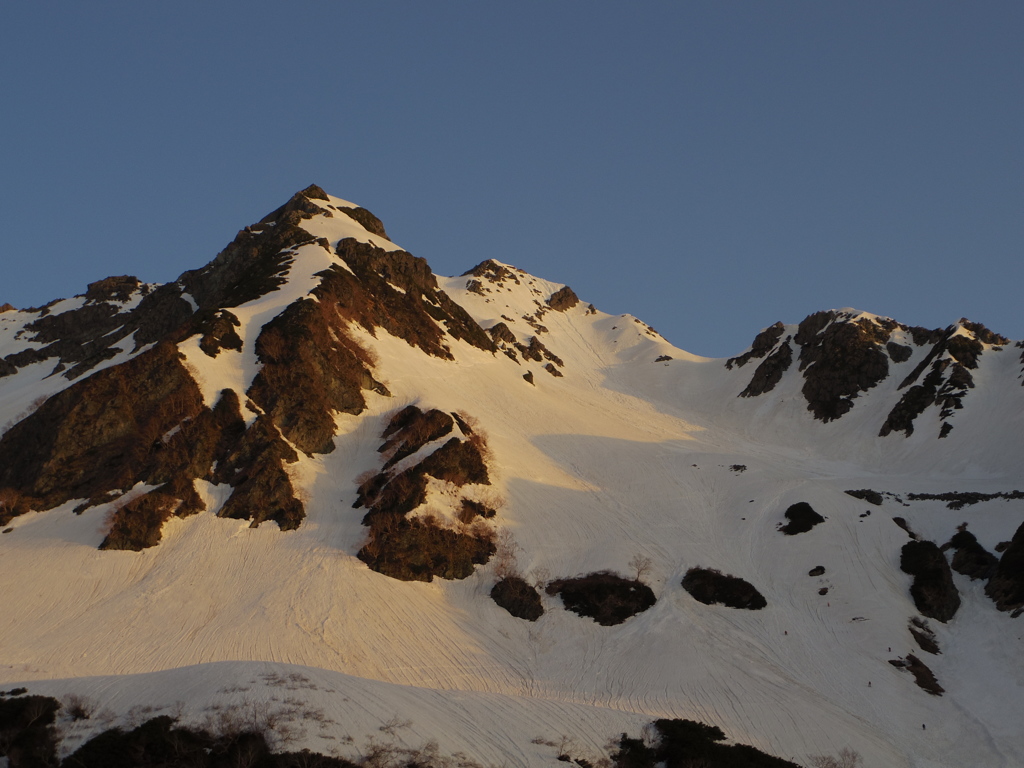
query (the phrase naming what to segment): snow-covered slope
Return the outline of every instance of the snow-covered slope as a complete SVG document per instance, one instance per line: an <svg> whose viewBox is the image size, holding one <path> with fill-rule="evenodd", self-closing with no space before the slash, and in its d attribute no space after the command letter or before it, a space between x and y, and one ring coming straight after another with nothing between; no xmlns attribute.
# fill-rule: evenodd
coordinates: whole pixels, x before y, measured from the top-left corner
<svg viewBox="0 0 1024 768"><path fill-rule="evenodd" d="M561 286L490 260L460 277L441 278L389 241L378 219L313 187L238 237L213 263L163 287L123 278L43 309L0 313L0 502L5 524L0 540L0 686L90 697L122 719L135 706L183 706L195 721L211 706L292 696L323 717L309 717L301 744L350 755L380 728L409 747L431 738L484 762L547 764L557 752L540 742L576 738L578 756L594 760L608 739L658 717L685 717L719 725L730 737L803 764L808 756L851 747L876 766L1024 765L1018 713L1024 701L1020 622L985 595L984 581L953 573L962 603L952 620L928 620L942 654L924 653L907 627L919 613L899 561L909 533L942 546L964 521L988 553L1001 551L1024 520L1021 500L998 497L950 510L946 500L910 497L956 491L1011 495L1021 483L1023 399L1018 350L1003 338L967 321L933 332L846 309L766 329L747 353L726 363L680 351L637 318L604 314ZM397 580L367 567L359 555L369 536L358 488L382 469L381 438L395 414L410 406L460 415L470 426L450 434L485 437L489 484L426 480L426 500L409 515L455 530L463 497L494 507L501 553L463 579ZM533 583L606 569L630 576L636 556L651 560L643 576L657 604L614 627L566 611L558 597L541 593L545 614L535 623L516 618L490 599L500 558ZM768 605L758 612L702 604L680 586L686 571L698 565L741 577L758 587ZM792 537L777 530L788 507L807 501L826 521ZM913 654L927 664L946 693L931 696L896 661ZM446 438L432 441L394 466L397 473L430 455ZM880 506L844 493L859 488L887 492ZM64 748L70 749L90 732L79 723Z"/></svg>

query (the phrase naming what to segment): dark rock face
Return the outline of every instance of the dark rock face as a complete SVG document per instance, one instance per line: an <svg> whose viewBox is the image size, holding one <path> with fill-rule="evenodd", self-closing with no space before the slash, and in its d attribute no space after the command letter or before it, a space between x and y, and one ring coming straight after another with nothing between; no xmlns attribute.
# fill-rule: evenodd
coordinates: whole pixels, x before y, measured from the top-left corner
<svg viewBox="0 0 1024 768"><path fill-rule="evenodd" d="M366 209L361 207L344 207L336 209L355 220L368 231L385 239L390 240L380 219Z"/></svg>
<svg viewBox="0 0 1024 768"><path fill-rule="evenodd" d="M900 363L908 361L913 353L913 348L909 346L895 343L890 341L886 345L887 352L891 360L896 363Z"/></svg>
<svg viewBox="0 0 1024 768"><path fill-rule="evenodd" d="M212 314L208 323L204 326L203 335L200 342L200 347L203 352L211 357L216 357L222 349L226 349L241 352L243 347L243 341L235 329L241 325L236 316L227 310L219 310Z"/></svg>
<svg viewBox="0 0 1024 768"><path fill-rule="evenodd" d="M715 569L694 567L688 570L682 581L682 585L690 595L700 602L707 605L721 604L731 608L757 610L764 608L767 604L766 599L753 585L741 578L725 574Z"/></svg>
<svg viewBox="0 0 1024 768"><path fill-rule="evenodd" d="M520 280L513 271L501 264L493 260L489 259L477 265L463 274L463 276L471 276L484 279L489 282L501 285L507 280L516 284L520 284Z"/></svg>
<svg viewBox="0 0 1024 768"><path fill-rule="evenodd" d="M411 405L395 414L383 434L385 442L378 451L388 456L383 468L387 469L416 452L428 443L450 434L456 422L451 415L435 409L424 412L415 406Z"/></svg>
<svg viewBox="0 0 1024 768"><path fill-rule="evenodd" d="M778 384L786 370L792 365L793 357L791 345L787 342L781 345L758 365L750 382L740 394L741 397L754 397L770 391Z"/></svg>
<svg viewBox="0 0 1024 768"><path fill-rule="evenodd" d="M986 587L986 594L995 601L999 611L1017 611L1024 607L1024 523L1015 532L1008 547L1004 550L994 573Z"/></svg>
<svg viewBox="0 0 1024 768"><path fill-rule="evenodd" d="M944 690L938 682L933 672L919 658L909 653L905 659L890 660L889 663L899 669L903 669L909 672L914 676L916 684L931 695L941 696Z"/></svg>
<svg viewBox="0 0 1024 768"><path fill-rule="evenodd" d="M655 738L631 738L624 732L618 742L618 751L611 753L611 768L700 768L704 767L767 768L798 768L796 763L763 752L749 745L740 743L725 744L726 735L720 728L697 721L678 719L659 719L653 722Z"/></svg>
<svg viewBox="0 0 1024 768"><path fill-rule="evenodd" d="M772 391L792 364L794 345L799 352L799 369L803 376L802 393L814 418L827 422L840 418L852 409L854 399L876 386L889 375L890 363L900 366L914 357L914 347L932 347L899 387L907 390L892 408L879 433L883 437L899 430L910 436L916 418L933 405L939 407L941 424L938 437L947 437L953 428L950 417L962 407L962 400L975 385L971 371L976 368L985 344L1003 345L1009 341L979 324L962 319L957 325L935 330L906 326L885 318L859 317L848 312L824 311L811 314L800 323L795 334L784 338L785 326L779 322L760 332L747 352L726 362L726 368L741 367L756 357L762 360L748 384L740 393L740 397L756 397ZM908 335L914 346L904 343Z"/></svg>
<svg viewBox="0 0 1024 768"><path fill-rule="evenodd" d="M479 520L467 529L445 528L431 517L411 519L407 516L426 500L428 476L449 482L457 488L470 484L489 484L486 443L481 433L471 431L468 440L453 437L415 464L396 474L391 469L396 462L388 461L382 471L366 480L360 487L354 507L369 507L362 523L369 528L369 540L356 555L373 570L400 580L432 581L435 576L448 579L462 579L470 575L476 565L486 563L496 550L493 531ZM440 411L423 412L410 405L393 416L383 434L385 441L379 449L381 453L404 452L408 456L451 432L455 420ZM463 505L484 507L468 499L462 499ZM493 517L494 511L483 508L480 515ZM460 430L465 420L459 417Z"/></svg>
<svg viewBox="0 0 1024 768"><path fill-rule="evenodd" d="M514 617L530 621L535 621L543 615L544 611L538 591L519 576L508 576L495 584L490 593L491 598Z"/></svg>
<svg viewBox="0 0 1024 768"><path fill-rule="evenodd" d="M565 286L551 295L547 300L547 304L554 310L563 312L576 306L579 302L578 297L569 286Z"/></svg>
<svg viewBox="0 0 1024 768"><path fill-rule="evenodd" d="M601 571L573 578L552 581L545 589L549 595L558 595L567 609L579 615L591 618L603 627L620 624L635 615L646 610L655 604L656 599L652 590L640 581L623 577L607 571Z"/></svg>
<svg viewBox="0 0 1024 768"><path fill-rule="evenodd" d="M351 239L339 242L337 254L353 272L337 267L320 274L323 282L315 292L322 301L326 299L333 302L340 317L358 323L372 334L379 327L432 355L452 360L452 355L444 340L445 335L437 323L443 324L449 335L487 351L496 352L494 342L463 308L437 287L436 280L425 261L403 251L388 251Z"/></svg>
<svg viewBox="0 0 1024 768"><path fill-rule="evenodd" d="M257 358L262 365L247 393L250 398L269 418L282 435L307 454L328 453L333 450L334 413L360 414L366 405L362 392L365 377L370 375L371 361L369 355L347 331L346 326L330 298L329 286L321 285L321 300L299 299L264 326L256 342Z"/></svg>
<svg viewBox="0 0 1024 768"><path fill-rule="evenodd" d="M152 290L132 276L111 277L89 285L82 307L57 314L51 313L51 305L43 309L39 318L25 327L29 339L47 346L7 356L0 366L0 376L9 375L25 365L56 358L58 370L72 380L122 351L136 351L146 345L166 340L177 343L197 333L217 335L228 330L217 319L218 310L234 307L276 290L285 280L296 247L316 241L299 224L315 214L330 215L310 200L323 192L319 188L311 187L253 226L245 228L211 263L200 269L185 272L177 281ZM142 296L136 307L126 310L123 304L135 296ZM197 312L185 297L187 293L199 307ZM228 332L227 345L235 343Z"/></svg>
<svg viewBox="0 0 1024 768"><path fill-rule="evenodd" d="M105 369L53 395L28 417L0 437L0 487L30 498L36 509L48 509L75 498L91 498L134 485L142 468L154 458L160 439L186 419L196 419L204 409L198 388L181 363L175 346L165 343L119 366Z"/></svg>
<svg viewBox="0 0 1024 768"><path fill-rule="evenodd" d="M941 651L936 640L935 633L928 625L926 621L914 616L910 621L908 629L920 648L924 651L933 655L940 655Z"/></svg>
<svg viewBox="0 0 1024 768"><path fill-rule="evenodd" d="M741 355L727 360L726 367L732 369L734 365L741 367L754 358L764 358L775 346L786 330L782 322L778 322L761 331L755 338L749 351Z"/></svg>
<svg viewBox="0 0 1024 768"><path fill-rule="evenodd" d="M877 506L881 506L883 502L882 494L876 491L869 489L860 489L858 490L847 490L845 493L855 498L860 499Z"/></svg>
<svg viewBox="0 0 1024 768"><path fill-rule="evenodd" d="M999 559L984 549L973 534L966 530L966 526L962 526L946 546L954 549L954 554L951 565L953 570L969 577L973 580L990 578L995 572Z"/></svg>
<svg viewBox="0 0 1024 768"><path fill-rule="evenodd" d="M495 342L504 342L508 344L516 344L517 338L506 323L500 322L490 328L487 332Z"/></svg>
<svg viewBox="0 0 1024 768"><path fill-rule="evenodd" d="M968 391L975 386L970 370L976 369L983 350L983 340L990 339L984 343L1002 342L1004 338L982 326L962 319L959 326L973 332L975 338L958 334L958 326L951 326L942 333L926 356L899 386L907 390L891 411L880 431L880 436L886 436L895 431L902 431L907 437L913 433L915 420L931 406L940 407L939 417L942 421L939 437L946 437L954 426L948 421L955 411L963 408L962 402Z"/></svg>
<svg viewBox="0 0 1024 768"><path fill-rule="evenodd" d="M910 541L902 547L900 567L904 572L914 576L910 592L916 606L923 615L945 623L954 616L961 603L959 594L953 582L950 567L938 546L929 540Z"/></svg>
<svg viewBox="0 0 1024 768"><path fill-rule="evenodd" d="M888 356L878 347L889 335L876 323L863 318L855 322L835 323L836 313L828 312L810 316L801 323L795 341L801 346L800 365L805 381L802 392L808 403L808 408L816 418L826 422L839 418L853 407L852 401L858 394L875 386L888 375Z"/></svg>
<svg viewBox="0 0 1024 768"><path fill-rule="evenodd" d="M794 535L807 532L820 523L824 522L824 518L819 514L806 502L799 502L790 506L784 514L789 523L781 526L779 530L786 535Z"/></svg>
<svg viewBox="0 0 1024 768"><path fill-rule="evenodd" d="M87 300L91 302L107 302L114 301L123 302L128 301L135 292L141 289L141 284L138 278L134 276L113 276L90 284L85 295Z"/></svg>
<svg viewBox="0 0 1024 768"><path fill-rule="evenodd" d="M975 338L985 344L1003 346L1011 343L1010 339L992 331L982 324L969 321L965 318L961 318L959 324L974 334Z"/></svg>

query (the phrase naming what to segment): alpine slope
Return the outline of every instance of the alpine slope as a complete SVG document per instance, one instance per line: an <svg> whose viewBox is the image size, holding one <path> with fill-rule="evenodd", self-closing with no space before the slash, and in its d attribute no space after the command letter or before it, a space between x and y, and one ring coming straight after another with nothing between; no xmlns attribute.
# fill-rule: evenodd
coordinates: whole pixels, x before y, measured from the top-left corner
<svg viewBox="0 0 1024 768"><path fill-rule="evenodd" d="M292 744L351 757L384 736L410 748L427 742L484 764L547 766L562 751L595 764L623 731L635 735L654 718L688 718L720 727L731 739L798 763L850 747L870 766L1024 766L1020 713L1024 706L1024 522L1022 345L966 319L931 330L847 308L763 328L747 351L729 360L698 357L677 348L637 317L605 314L568 288L487 258L460 277L442 277L392 241L374 214L312 186L247 228L210 263L161 286L124 275L97 281L81 295L39 308L0 311L0 688L89 701L107 715L68 723L61 749L67 755L98 729L162 710L196 723L227 707L288 707ZM572 609L561 583L604 571L650 589L656 602L612 624ZM739 606L682 584L708 573L739 578L763 597L764 607ZM510 576L527 585L543 610L533 621L516 615L491 595Z"/></svg>

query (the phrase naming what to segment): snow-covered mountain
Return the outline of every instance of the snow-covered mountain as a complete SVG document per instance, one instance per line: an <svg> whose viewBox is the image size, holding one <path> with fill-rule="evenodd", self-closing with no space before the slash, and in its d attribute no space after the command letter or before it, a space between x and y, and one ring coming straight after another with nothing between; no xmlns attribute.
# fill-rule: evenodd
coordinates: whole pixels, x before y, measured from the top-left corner
<svg viewBox="0 0 1024 768"><path fill-rule="evenodd" d="M236 708L286 709L294 744L354 756L373 736L411 747L436 738L442 751L488 763L547 765L560 753L594 764L610 739L659 718L688 718L721 727L730 738L798 763L850 747L870 766L1022 766L1024 659L1018 615L1024 605L1021 346L967 319L933 331L845 308L762 329L745 353L725 361L688 355L634 316L605 314L565 287L487 259L460 277L443 277L390 241L380 220L364 209L310 187L236 237L211 263L162 286L114 276L39 309L0 311L0 687L89 702L107 715L67 721L63 749L68 753L100 728L164 710L191 722Z"/></svg>

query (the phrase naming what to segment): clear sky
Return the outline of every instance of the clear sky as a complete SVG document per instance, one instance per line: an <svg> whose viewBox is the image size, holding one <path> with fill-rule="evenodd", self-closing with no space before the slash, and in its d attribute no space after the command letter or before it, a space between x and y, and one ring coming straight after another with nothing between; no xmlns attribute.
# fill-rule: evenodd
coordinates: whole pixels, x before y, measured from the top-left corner
<svg viewBox="0 0 1024 768"><path fill-rule="evenodd" d="M851 306L934 328L967 316L1015 339L1024 339L1024 252L1024 2L1004 2L616 2L413 2L55 2L10 3L0 26L0 301L26 307L84 291L86 283L117 273L163 283L210 260L236 233L312 182L381 216L393 239L446 275L460 273L491 257L570 286L603 311L636 314L684 350L716 357L738 354L761 328L779 320L794 322L819 309Z"/></svg>

